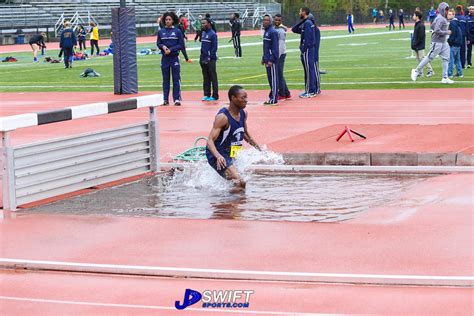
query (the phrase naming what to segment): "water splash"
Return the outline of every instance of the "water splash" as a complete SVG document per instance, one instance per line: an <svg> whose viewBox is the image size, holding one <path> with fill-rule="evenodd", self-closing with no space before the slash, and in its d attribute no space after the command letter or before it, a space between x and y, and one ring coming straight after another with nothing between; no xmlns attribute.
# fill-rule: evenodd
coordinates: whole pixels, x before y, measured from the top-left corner
<svg viewBox="0 0 474 316"><path fill-rule="evenodd" d="M182 185L199 190L204 190L218 192L227 192L231 189L232 185L230 182L224 179L205 161L201 161L199 162L189 163L184 165L183 169L174 173L171 179L167 184L168 188L171 189ZM253 171L249 170L250 165L265 164L282 165L284 162L282 155L268 150L265 145L261 151L259 151L253 147L248 149L242 150L237 156L234 163L238 171L246 182L252 178Z"/></svg>

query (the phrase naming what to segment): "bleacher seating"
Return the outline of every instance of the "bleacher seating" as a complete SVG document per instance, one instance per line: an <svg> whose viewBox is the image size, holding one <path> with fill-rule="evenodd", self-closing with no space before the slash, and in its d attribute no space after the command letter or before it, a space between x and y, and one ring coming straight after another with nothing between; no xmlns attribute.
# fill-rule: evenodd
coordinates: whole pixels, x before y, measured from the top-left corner
<svg viewBox="0 0 474 316"><path fill-rule="evenodd" d="M46 27L53 28L63 13L66 19L71 19L76 12L83 18L88 17L89 13L100 25L111 25L111 8L119 6L119 0L100 0L78 1L54 0L52 1L43 0L39 1L21 1L28 4L16 4L0 5L0 29L20 29L25 28ZM201 14L210 13L215 21L220 25L226 24L229 18L231 13L236 12L244 13L247 9L251 14L258 7L263 5L258 1L239 0L231 1L223 1L183 0L169 1L143 0L127 0L127 6L134 6L136 13L136 19L138 24L143 23L155 23L158 16L167 10L176 11L180 10L183 14L190 12L192 16L196 18ZM275 12L275 6L270 6ZM270 11L269 9L269 13L277 13Z"/></svg>

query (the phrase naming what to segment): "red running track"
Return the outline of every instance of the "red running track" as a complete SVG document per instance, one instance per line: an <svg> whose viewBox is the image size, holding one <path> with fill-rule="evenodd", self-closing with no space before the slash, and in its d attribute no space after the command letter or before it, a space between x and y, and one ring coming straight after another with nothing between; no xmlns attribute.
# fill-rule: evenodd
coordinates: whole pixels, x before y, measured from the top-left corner
<svg viewBox="0 0 474 316"><path fill-rule="evenodd" d="M470 173L432 178L406 192L397 203L373 208L356 219L339 224L266 222L227 220L203 220L88 217L4 213L0 223L1 248L1 257L6 258L129 265L324 273L358 273L457 276L473 276L472 200L473 177ZM313 312L324 313L467 315L473 311L473 288L459 288L338 285L146 278L54 273L28 273L0 271L0 310L1 314L42 315L75 314L155 314L174 315L173 304L175 300L182 300L184 289L253 289L255 294L251 312L265 314ZM250 91L249 127L257 140L281 151L355 151L363 149L367 151L436 151L440 150L472 152L472 89L357 91L326 91L316 99L288 101L277 107L262 107L266 91ZM175 154L189 147L196 136L207 135L215 113L224 103L205 105L198 101L185 101L182 107L159 107L163 152ZM145 120L147 111L136 111L15 131L12 136L15 144L86 132L98 128L108 128ZM76 93L35 94L5 93L2 97L2 116L120 98L107 93ZM368 133L369 140L353 143L343 141L336 143L335 138L342 123ZM198 100L200 93L186 92L184 100ZM189 314L205 314L193 309Z"/></svg>

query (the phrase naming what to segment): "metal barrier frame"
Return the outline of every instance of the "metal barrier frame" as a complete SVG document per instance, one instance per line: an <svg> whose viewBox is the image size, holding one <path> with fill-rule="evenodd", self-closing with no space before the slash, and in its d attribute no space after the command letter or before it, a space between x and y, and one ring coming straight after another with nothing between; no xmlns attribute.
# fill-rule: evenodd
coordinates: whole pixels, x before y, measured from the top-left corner
<svg viewBox="0 0 474 316"><path fill-rule="evenodd" d="M17 207L15 176L15 167L14 148L11 142L11 132L17 129L48 124L65 121L101 115L144 108L149 108L149 119L148 123L149 127L150 147L150 172L156 172L160 170L160 161L159 150L160 146L159 137L159 124L157 118L156 106L163 104L163 96L159 94L151 95L115 101L90 104L65 108L58 110L35 113L30 113L4 117L0 117L0 132L2 148L0 164L2 179L3 203L3 209L14 211Z"/></svg>

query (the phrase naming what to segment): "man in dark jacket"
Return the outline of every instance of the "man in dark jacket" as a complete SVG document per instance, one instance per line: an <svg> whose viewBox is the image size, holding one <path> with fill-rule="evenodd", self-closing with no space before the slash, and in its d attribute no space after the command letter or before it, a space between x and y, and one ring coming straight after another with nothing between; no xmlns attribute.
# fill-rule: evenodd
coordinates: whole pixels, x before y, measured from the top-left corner
<svg viewBox="0 0 474 316"><path fill-rule="evenodd" d="M469 9L469 14L466 18L466 27L467 47L467 48L466 68L471 68L472 66L472 46L474 39L474 6L470 6Z"/></svg>
<svg viewBox="0 0 474 316"><path fill-rule="evenodd" d="M455 19L459 21L459 23L462 35L462 42L460 52L461 65L463 69L464 69L466 62L466 56L467 34L467 20L465 16L464 15L463 8L461 5L457 5L456 8L456 12Z"/></svg>
<svg viewBox="0 0 474 316"><path fill-rule="evenodd" d="M212 21L208 18L202 20L203 35L202 33L200 60L200 64L203 76L203 88L204 96L201 101L215 101L219 99L218 88L218 83L216 67L218 44L218 39L216 34L212 27ZM212 94L211 91L211 84L212 86Z"/></svg>
<svg viewBox="0 0 474 316"><path fill-rule="evenodd" d="M63 53L65 69L70 68L72 68L72 63L73 49L77 44L75 33L71 27L71 23L67 20L64 24L64 28L61 34L60 41L60 47L63 51Z"/></svg>
<svg viewBox="0 0 474 316"><path fill-rule="evenodd" d="M242 26L239 17L240 17L239 13L234 13L229 23L230 23L231 28L233 45L234 47L235 57L240 58L242 57L242 51L240 41L241 30Z"/></svg>
<svg viewBox="0 0 474 316"><path fill-rule="evenodd" d="M311 98L317 95L315 64L315 45L316 41L315 36L315 25L309 18L310 10L306 7L301 8L299 14L302 21L291 28L293 33L301 34L300 43L301 60L304 69L305 87L305 91L298 96L302 98Z"/></svg>
<svg viewBox="0 0 474 316"><path fill-rule="evenodd" d="M415 22L414 30L413 35L411 42L411 48L415 53L417 61L419 64L425 55L424 53L426 36L422 13L419 11L415 11L413 18ZM430 63L426 64L427 72L426 77L430 77L434 75L433 69ZM419 75L422 76L422 74Z"/></svg>
<svg viewBox="0 0 474 316"><path fill-rule="evenodd" d="M269 100L264 103L264 105L276 105L278 102L278 71L279 49L279 39L278 32L274 29L272 25L271 18L269 15L265 15L263 19L264 34L263 39L263 54L261 62L266 68L267 76L270 87Z"/></svg>
<svg viewBox="0 0 474 316"><path fill-rule="evenodd" d="M450 47L450 60L448 68L448 77L453 77L453 70L455 64L457 71L456 77L463 78L463 75L460 58L460 50L462 43L462 34L459 21L455 17L455 12L452 8L448 12L448 19L450 22L449 29L451 33L448 39L448 43Z"/></svg>

